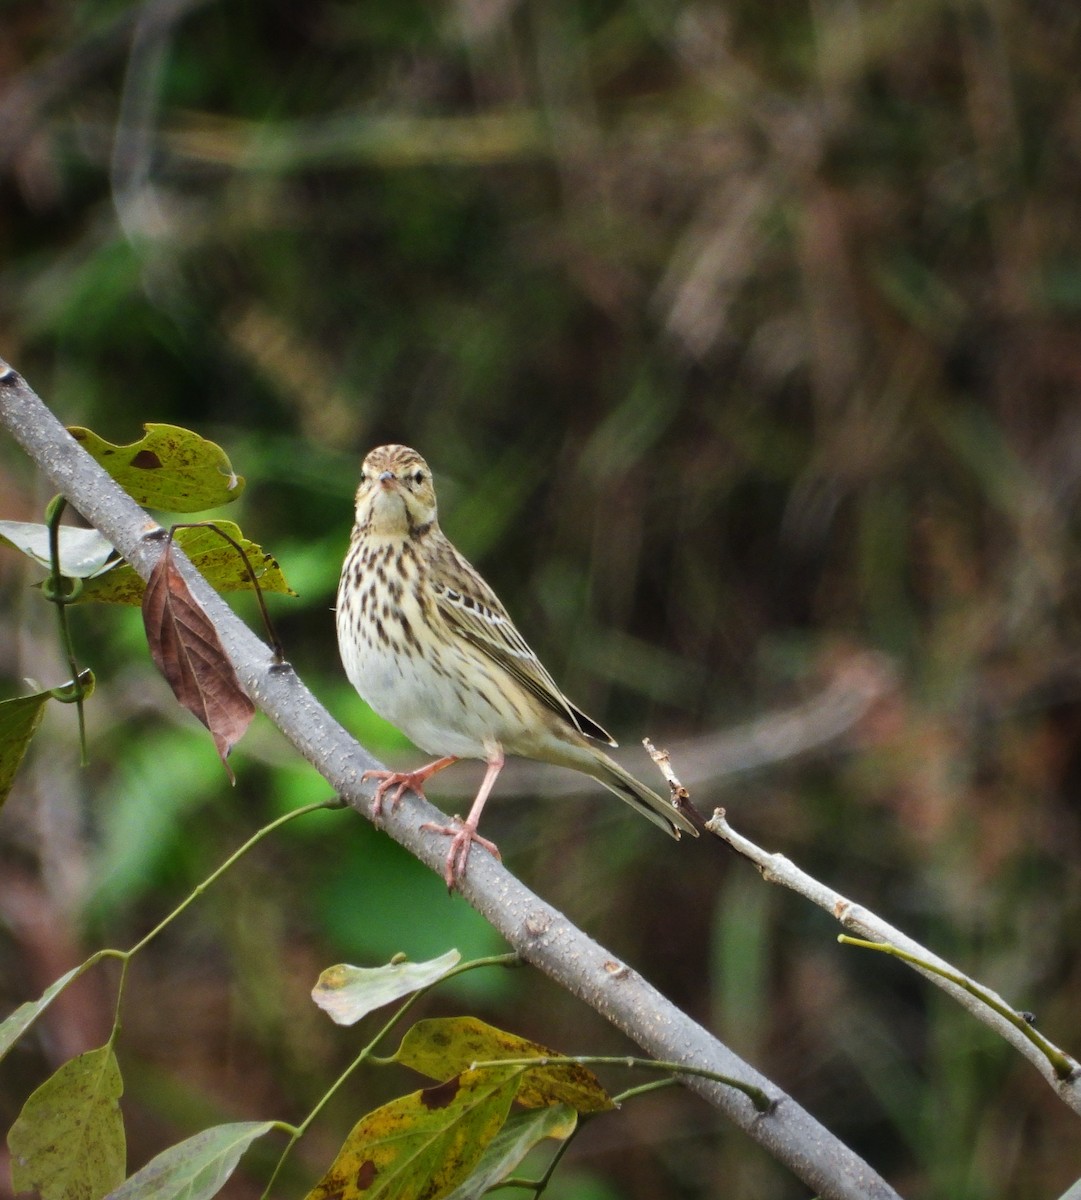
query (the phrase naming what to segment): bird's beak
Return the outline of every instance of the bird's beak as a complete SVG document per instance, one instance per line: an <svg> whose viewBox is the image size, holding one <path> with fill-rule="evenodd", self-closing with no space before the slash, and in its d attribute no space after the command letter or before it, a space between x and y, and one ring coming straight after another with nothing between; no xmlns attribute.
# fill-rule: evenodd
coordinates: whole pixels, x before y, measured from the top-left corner
<svg viewBox="0 0 1081 1200"><path fill-rule="evenodd" d="M387 491L391 490L396 481L393 473L389 471L384 471L378 476L378 481L382 488Z"/></svg>

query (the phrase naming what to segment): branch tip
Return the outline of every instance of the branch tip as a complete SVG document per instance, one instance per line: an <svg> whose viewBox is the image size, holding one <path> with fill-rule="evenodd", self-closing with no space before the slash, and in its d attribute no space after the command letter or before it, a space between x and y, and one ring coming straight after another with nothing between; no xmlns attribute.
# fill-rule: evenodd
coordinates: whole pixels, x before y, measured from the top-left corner
<svg viewBox="0 0 1081 1200"><path fill-rule="evenodd" d="M674 801L689 801L690 793L677 778L671 765L670 754L667 750L658 750L647 736L642 743L650 757L662 774L667 782Z"/></svg>

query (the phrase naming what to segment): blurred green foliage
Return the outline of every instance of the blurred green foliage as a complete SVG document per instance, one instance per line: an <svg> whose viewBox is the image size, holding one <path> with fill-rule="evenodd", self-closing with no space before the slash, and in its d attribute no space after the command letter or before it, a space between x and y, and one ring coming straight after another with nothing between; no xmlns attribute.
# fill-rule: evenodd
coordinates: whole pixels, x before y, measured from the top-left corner
<svg viewBox="0 0 1081 1200"><path fill-rule="evenodd" d="M558 681L632 748L647 733L662 745L780 710L853 671L893 681L847 737L694 790L704 808L723 801L733 821L1038 1014L1043 1031L1077 1053L1081 902L1081 710L1077 511L1081 482L1081 96L1077 76L1081 10L1065 0L778 5L556 0L381 4L13 3L4 6L0 108L0 349L66 421L125 443L148 421L176 422L222 444L249 487L228 515L280 561L301 599L272 601L291 661L330 708L381 756L416 761L400 737L366 713L338 669L330 613L360 455L381 440L414 444L436 468L444 528L484 570ZM1081 1172L1076 1128L1032 1069L897 965L835 946L829 920L690 845L668 846L603 794L550 799L498 795L485 819L511 867L774 1077L909 1195L966 1200L1057 1195ZM356 1046L312 1012L306 991L329 962L491 946L488 930L385 839L344 813L292 825L200 906L137 978L120 1051L128 1078L132 1167L215 1113L297 1116ZM262 822L320 795L320 783L259 720L233 757L239 785L229 790L207 739L152 673L135 616L100 609L75 613L77 640L100 682L89 708L92 766L78 773L71 714L51 712L0 824L0 1002L13 1008L97 945L137 936ZM667 1092L590 1129L550 1193L556 1199L803 1195L799 1187L691 1097ZM571 999L525 971L459 1000L526 1037L584 1052L622 1043ZM51 620L16 554L0 553L2 694L64 681ZM96 1042L111 1002L105 988L51 1013L48 1035L27 1045L0 1085L0 1123L7 1124L50 1063ZM25 459L0 442L0 517L38 521L47 495ZM378 1096L332 1105L325 1139L306 1150L295 1191L319 1175L342 1133Z"/></svg>

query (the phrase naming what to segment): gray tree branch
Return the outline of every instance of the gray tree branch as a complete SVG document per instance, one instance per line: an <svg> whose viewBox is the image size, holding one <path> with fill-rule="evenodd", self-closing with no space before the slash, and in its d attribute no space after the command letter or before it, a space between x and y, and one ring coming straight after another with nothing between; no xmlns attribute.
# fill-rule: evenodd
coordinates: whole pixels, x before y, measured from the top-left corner
<svg viewBox="0 0 1081 1200"><path fill-rule="evenodd" d="M878 1174L782 1091L667 1000L656 989L528 889L489 855L474 855L460 892L524 958L580 998L654 1057L702 1067L757 1087L777 1102L770 1114L760 1114L740 1091L699 1078L684 1081L825 1200L898 1200L897 1194ZM275 664L271 652L185 560L180 564L192 591L214 623L241 680L256 705L274 722L287 739L361 815L367 817L372 788L360 781L363 771L380 766L324 709L288 665ZM101 531L145 579L162 551L160 528L80 447L22 378L0 359L0 421L76 510ZM383 823L387 833L440 875L446 851L445 838L421 829L424 823L444 819L434 807L410 795Z"/></svg>

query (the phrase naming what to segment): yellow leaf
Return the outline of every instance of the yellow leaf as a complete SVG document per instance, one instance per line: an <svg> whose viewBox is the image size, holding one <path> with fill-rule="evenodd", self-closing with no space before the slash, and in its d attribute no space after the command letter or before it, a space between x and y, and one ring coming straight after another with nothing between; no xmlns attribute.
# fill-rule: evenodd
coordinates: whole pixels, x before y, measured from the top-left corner
<svg viewBox="0 0 1081 1200"><path fill-rule="evenodd" d="M439 1200L470 1175L486 1147L504 1125L523 1073L515 1067L464 1072L441 1084L394 1100L362 1118L349 1134L333 1164L308 1195L309 1200Z"/></svg>
<svg viewBox="0 0 1081 1200"><path fill-rule="evenodd" d="M564 1057L557 1051L501 1030L473 1017L429 1019L417 1022L406 1034L395 1056L397 1061L433 1078L447 1079L475 1063L506 1059ZM529 1067L516 1099L526 1107L539 1107L564 1102L582 1113L610 1110L616 1106L592 1071L578 1064Z"/></svg>

